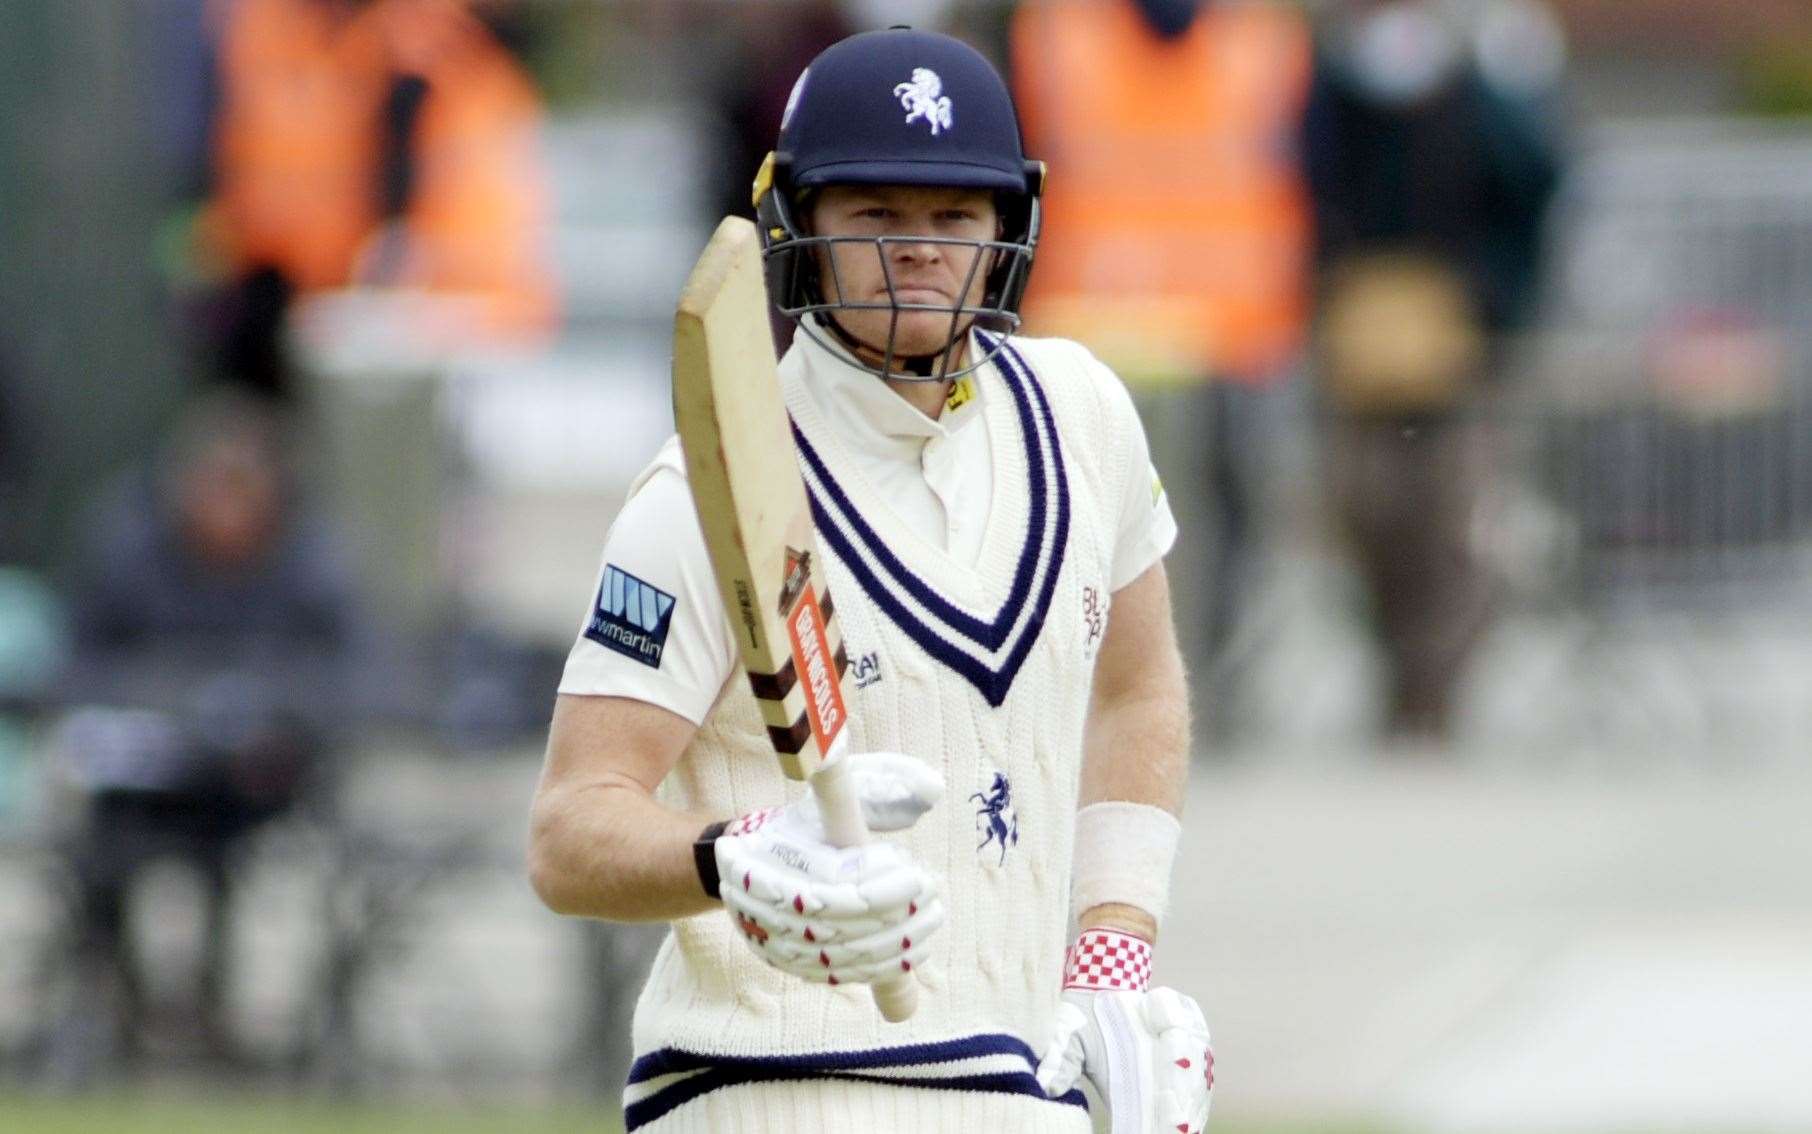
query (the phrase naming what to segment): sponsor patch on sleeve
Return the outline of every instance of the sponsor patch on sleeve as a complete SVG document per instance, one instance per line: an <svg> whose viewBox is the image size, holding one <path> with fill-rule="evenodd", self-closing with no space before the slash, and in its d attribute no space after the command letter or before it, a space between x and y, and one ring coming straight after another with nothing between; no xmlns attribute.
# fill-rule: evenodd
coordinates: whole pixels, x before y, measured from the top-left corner
<svg viewBox="0 0 1812 1134"><path fill-rule="evenodd" d="M600 588L584 633L586 637L609 649L654 668L659 668L675 605L674 597L614 565L607 564Z"/></svg>
<svg viewBox="0 0 1812 1134"><path fill-rule="evenodd" d="M1150 481L1151 501L1154 509L1164 496L1164 487L1155 466L1150 466Z"/></svg>

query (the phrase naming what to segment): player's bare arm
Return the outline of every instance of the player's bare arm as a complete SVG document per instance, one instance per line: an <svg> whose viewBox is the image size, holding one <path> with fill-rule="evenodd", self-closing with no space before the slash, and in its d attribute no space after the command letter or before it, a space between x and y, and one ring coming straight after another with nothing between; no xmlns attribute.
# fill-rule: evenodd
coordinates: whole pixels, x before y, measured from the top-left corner
<svg viewBox="0 0 1812 1134"><path fill-rule="evenodd" d="M1166 571L1160 560L1112 595L1111 611L1096 668L1086 732L1079 801L1082 807L1112 800L1152 806L1180 816L1188 768L1189 714L1184 668L1176 641ZM1155 942L1158 926L1155 914L1126 903L1107 903L1078 911L1082 928L1107 925Z"/></svg>
<svg viewBox="0 0 1812 1134"><path fill-rule="evenodd" d="M700 887L692 847L701 829L723 816L692 814L671 808L654 798L654 791L676 763L697 730L691 721L656 705L623 697L561 695L556 702L544 764L531 812L530 871L536 893L555 912L616 921L673 920L719 907Z"/></svg>
<svg viewBox="0 0 1812 1134"><path fill-rule="evenodd" d="M1189 718L1183 668L1174 635L1166 574L1160 560L1114 594L1092 690L1080 784L1075 872L1079 935L1066 960L1065 988L1056 1031L1037 1072L1047 1091L1065 1089L1086 1074L1108 1102L1113 1131L1172 1129L1200 1134L1209 1116L1214 1064L1208 1028L1197 1002L1174 989L1150 986L1152 948L1165 902L1187 769Z"/></svg>

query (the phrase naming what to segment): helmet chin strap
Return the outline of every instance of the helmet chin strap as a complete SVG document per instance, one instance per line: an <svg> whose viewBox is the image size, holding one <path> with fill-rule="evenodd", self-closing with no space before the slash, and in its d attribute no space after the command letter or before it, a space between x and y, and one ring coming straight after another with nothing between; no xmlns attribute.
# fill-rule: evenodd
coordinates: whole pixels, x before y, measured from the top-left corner
<svg viewBox="0 0 1812 1134"><path fill-rule="evenodd" d="M939 360L946 360L968 333L968 328L938 351L916 356L895 355L892 360L894 370L883 376L909 381L941 381L949 368L948 364L938 368ZM833 314L828 314L819 322L830 330L834 337L859 359L859 351L868 351L886 358L889 352L884 348L865 342L849 332Z"/></svg>

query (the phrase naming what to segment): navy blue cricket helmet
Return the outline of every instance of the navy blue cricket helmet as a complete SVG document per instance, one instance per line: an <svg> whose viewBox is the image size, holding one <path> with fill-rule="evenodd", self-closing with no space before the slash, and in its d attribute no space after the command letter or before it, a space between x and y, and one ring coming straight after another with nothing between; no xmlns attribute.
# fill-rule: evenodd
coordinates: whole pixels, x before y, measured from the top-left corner
<svg viewBox="0 0 1812 1134"><path fill-rule="evenodd" d="M783 116L778 143L755 178L754 201L761 230L771 299L810 335L822 327L838 332L834 321L804 318L843 309L934 310L951 315L951 337L944 350L928 359L910 360L906 375L894 369L892 342L884 345L886 361L876 373L937 378L958 377L988 360L983 356L956 370L946 365L953 346L975 325L995 332L994 349L1020 324L1019 310L1037 244L1044 166L1025 158L1016 111L1004 80L977 50L950 36L905 27L854 35L827 48L799 75ZM812 234L804 220L811 193L826 186L851 184L976 188L993 191L1003 228L997 241L947 241L982 249L975 266L986 274L982 297L972 306L942 307L893 301L887 304L827 301L819 276L820 250L835 242L863 241L883 249L888 242L929 239L914 237L823 237Z"/></svg>

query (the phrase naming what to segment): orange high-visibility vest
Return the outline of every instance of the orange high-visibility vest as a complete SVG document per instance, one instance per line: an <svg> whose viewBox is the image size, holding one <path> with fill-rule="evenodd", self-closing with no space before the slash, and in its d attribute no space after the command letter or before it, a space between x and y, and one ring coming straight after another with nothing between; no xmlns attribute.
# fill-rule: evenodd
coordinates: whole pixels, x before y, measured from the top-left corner
<svg viewBox="0 0 1812 1134"><path fill-rule="evenodd" d="M557 301L542 242L549 208L536 138L543 115L539 98L515 62L458 0L377 0L363 7L312 0L228 0L220 35L221 106L214 139L217 188L207 221L231 268L277 267L304 293L366 282L477 296L482 300L488 330L507 335L549 331L557 318ZM385 104L397 76L418 75L428 86L411 141L415 183L403 217L406 254L384 279L368 278L363 255L377 230Z"/></svg>
<svg viewBox="0 0 1812 1134"><path fill-rule="evenodd" d="M219 107L213 140L215 190L210 217L228 263L237 271L256 266L276 267L302 292L348 285L357 253L377 223L377 167L380 157L382 110L389 82L385 48L374 24L352 18L319 0L234 0L223 9L218 48Z"/></svg>
<svg viewBox="0 0 1812 1134"><path fill-rule="evenodd" d="M1188 31L1173 41L1158 39L1129 0L1033 0L1017 12L1012 31L1015 83L1030 154L1048 163L1043 232L1025 308L1029 331L1079 338L1132 380L1178 380L1210 376L1257 381L1278 373L1298 356L1304 342L1311 221L1306 189L1299 174L1296 142L1311 69L1311 39L1305 20L1295 12L1254 2L1207 5Z"/></svg>

